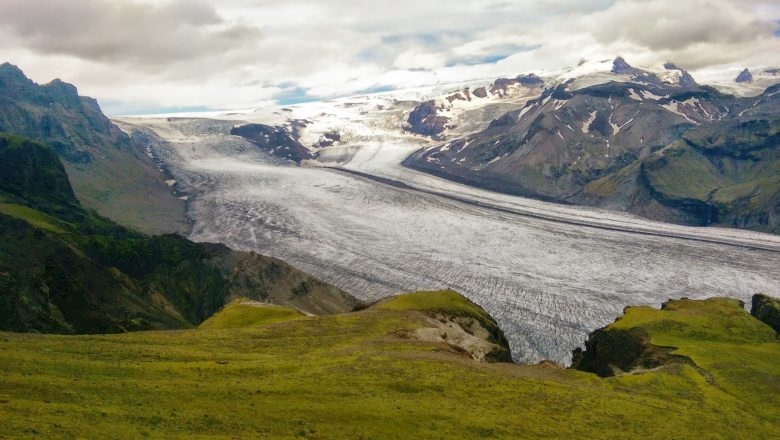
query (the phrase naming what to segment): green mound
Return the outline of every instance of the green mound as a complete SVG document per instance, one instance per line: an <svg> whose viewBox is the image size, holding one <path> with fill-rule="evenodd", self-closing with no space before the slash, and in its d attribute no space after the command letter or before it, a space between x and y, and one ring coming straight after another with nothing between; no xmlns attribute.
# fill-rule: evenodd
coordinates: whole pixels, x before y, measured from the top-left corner
<svg viewBox="0 0 780 440"><path fill-rule="evenodd" d="M379 302L374 307L382 309L404 311L415 311L447 321L452 320L462 326L466 332L473 334L475 330L473 327L478 326L488 332L488 341L503 349L492 354L497 361L511 361L507 340L503 332L491 316L479 306L455 291L449 290L442 291L422 291L398 295Z"/></svg>
<svg viewBox="0 0 780 440"><path fill-rule="evenodd" d="M621 379L631 383L636 382L636 374L624 374L652 368L660 368L665 371L696 371L692 377L706 385L695 390L699 402L704 405L720 401L724 412L749 411L768 421L780 422L780 363L780 345L772 328L747 313L742 302L734 299L713 298L699 301L685 299L669 301L659 310L648 307L631 307L614 324L593 333L586 344L586 351L582 353L575 351L574 367L606 376L621 374Z"/></svg>
<svg viewBox="0 0 780 440"><path fill-rule="evenodd" d="M446 343L405 337L430 325L431 317L452 309L471 314L475 309L451 291L400 296L361 311L233 328L146 332L98 336L64 336L0 333L0 420L0 438L425 438L429 439L522 438L770 438L777 435L780 418L780 346L770 328L746 314L737 300L674 301L661 310L640 307L628 309L625 317L609 327L614 331L640 330L653 345L690 360L606 378L545 363L532 366L478 363Z"/></svg>
<svg viewBox="0 0 780 440"><path fill-rule="evenodd" d="M241 298L233 301L225 306L205 321L199 325L199 329L211 329L234 328L258 326L302 318L303 314L296 310L286 307L270 304L262 303L245 298Z"/></svg>
<svg viewBox="0 0 780 440"><path fill-rule="evenodd" d="M382 301L372 307L391 310L413 310L423 312L434 313L438 312L456 315L466 315L490 319L489 315L483 309L455 291L449 290L441 291L422 291L398 295Z"/></svg>

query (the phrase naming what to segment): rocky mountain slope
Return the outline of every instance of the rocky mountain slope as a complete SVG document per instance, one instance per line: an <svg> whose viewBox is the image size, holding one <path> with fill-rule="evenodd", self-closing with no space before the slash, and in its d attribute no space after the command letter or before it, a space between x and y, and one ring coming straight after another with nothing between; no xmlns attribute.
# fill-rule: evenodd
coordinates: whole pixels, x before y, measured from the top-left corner
<svg viewBox="0 0 780 440"><path fill-rule="evenodd" d="M502 192L558 202L588 205L638 214L646 218L688 225L718 225L774 232L778 231L777 132L780 69L766 68L729 72L697 72L709 86L698 83L692 74L672 63L639 69L620 57L613 60L585 62L575 68L559 71L384 93L278 108L259 109L246 114L228 113L218 118L235 123L230 133L247 138L266 153L301 164L341 167L387 145L401 144L418 150L403 162L406 166L463 183Z"/></svg>
<svg viewBox="0 0 780 440"><path fill-rule="evenodd" d="M568 203L586 204L631 212L653 219L696 225L718 224L774 232L780 231L780 139L780 85L771 87L758 96L740 98L724 94L711 87L698 85L688 73L669 63L664 71L654 72L631 67L621 57L613 61L612 70L595 80L590 75L563 77L548 84L540 96L492 121L486 129L470 135L452 138L419 151L404 162L407 166L466 183L503 192Z"/></svg>
<svg viewBox="0 0 780 440"><path fill-rule="evenodd" d="M290 305L310 313L328 313L349 311L359 304L354 298L277 260L252 253L234 252L222 245L196 244L176 235L149 237L127 229L82 208L69 184L65 170L54 151L43 145L17 136L2 134L0 140L0 261L0 329L17 331L68 333L100 333L136 330L191 327L201 322L234 297L244 297Z"/></svg>
<svg viewBox="0 0 780 440"><path fill-rule="evenodd" d="M112 123L101 111L97 101L89 97L79 96L76 87L57 79L41 86L28 79L20 69L8 62L0 65L0 131L16 134L45 143L53 148L62 159L77 198L87 207L130 227L149 233L175 232L186 228L184 217L184 202L176 198L164 181L164 176L145 152L143 143L135 142Z"/></svg>

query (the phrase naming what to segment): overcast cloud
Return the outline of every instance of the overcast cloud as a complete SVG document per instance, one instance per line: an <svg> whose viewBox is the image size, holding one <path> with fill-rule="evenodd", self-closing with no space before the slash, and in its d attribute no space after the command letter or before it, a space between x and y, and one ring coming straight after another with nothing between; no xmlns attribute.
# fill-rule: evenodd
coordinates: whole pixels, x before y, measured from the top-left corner
<svg viewBox="0 0 780 440"><path fill-rule="evenodd" d="M237 108L358 93L564 68L584 59L602 59L622 55L632 64L653 64L669 60L691 70L722 66L734 67L780 65L780 5L775 1L747 0L601 0L574 2L566 0L469 0L319 1L227 0L216 2L201 0L1 0L0 5L0 60L16 64L38 83L60 78L79 86L80 93L96 97L110 115L176 109Z"/></svg>

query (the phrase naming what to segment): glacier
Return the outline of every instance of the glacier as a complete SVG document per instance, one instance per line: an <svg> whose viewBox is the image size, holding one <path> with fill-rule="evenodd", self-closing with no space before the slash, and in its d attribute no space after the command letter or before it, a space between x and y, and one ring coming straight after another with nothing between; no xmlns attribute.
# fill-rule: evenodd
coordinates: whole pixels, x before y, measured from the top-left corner
<svg viewBox="0 0 780 440"><path fill-rule="evenodd" d="M487 310L506 333L516 362L536 362L547 359L563 364L569 363L572 349L581 345L589 332L614 320L626 306L643 304L658 306L669 298L727 296L747 301L757 291L780 297L780 237L748 231L689 227L658 223L623 214L582 207L552 204L473 188L402 167L401 162L414 151L431 145L429 140L405 133L401 128L413 101L381 94L242 113L211 114L204 116L115 118L124 131L143 130L156 140L148 147L175 183L175 190L188 198L189 238L197 241L220 242L240 250L250 250L276 257L368 301L409 290L456 289ZM229 135L230 127L247 122L280 123L293 119L306 121L300 142L310 145L325 132L338 130L343 141L318 151L318 157L299 166L268 155L243 139Z"/></svg>

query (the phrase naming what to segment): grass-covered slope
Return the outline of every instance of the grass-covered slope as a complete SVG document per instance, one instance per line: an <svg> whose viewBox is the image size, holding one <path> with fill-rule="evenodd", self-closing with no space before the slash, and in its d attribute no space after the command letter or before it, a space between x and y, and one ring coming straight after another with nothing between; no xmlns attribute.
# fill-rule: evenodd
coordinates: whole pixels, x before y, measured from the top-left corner
<svg viewBox="0 0 780 440"><path fill-rule="evenodd" d="M286 307L257 301L246 298L238 298L225 306L199 325L199 329L249 328L250 327L259 326L301 318L306 316L299 311Z"/></svg>
<svg viewBox="0 0 780 440"><path fill-rule="evenodd" d="M630 309L613 327L642 329L653 344L677 347L675 352L691 361L608 378L546 364L531 366L477 363L459 348L445 342L409 338L405 335L431 327L431 309L438 314L482 319L481 313L448 292L429 292L386 302L349 314L298 318L264 325L252 318L248 327L134 333L100 336L60 336L0 333L0 437L17 438L424 438L428 439L523 438L772 438L780 434L780 346L771 329L748 315L736 301L720 300L672 302L662 311L642 307ZM229 319L237 323L241 313Z"/></svg>
<svg viewBox="0 0 780 440"><path fill-rule="evenodd" d="M718 224L775 233L780 232L780 119L768 119L711 123L693 128L685 132L681 139L619 170L589 182L574 201L625 210L656 219L698 225Z"/></svg>
<svg viewBox="0 0 780 440"><path fill-rule="evenodd" d="M235 252L224 246L194 243L174 234L152 237L128 230L80 206L71 189L63 167L55 153L46 146L16 136L0 134L0 212L0 329L15 331L73 333L101 333L133 330L183 328L198 325L231 298L243 296L291 305L312 313L332 313L352 310L359 302L347 294L277 260L252 253Z"/></svg>

